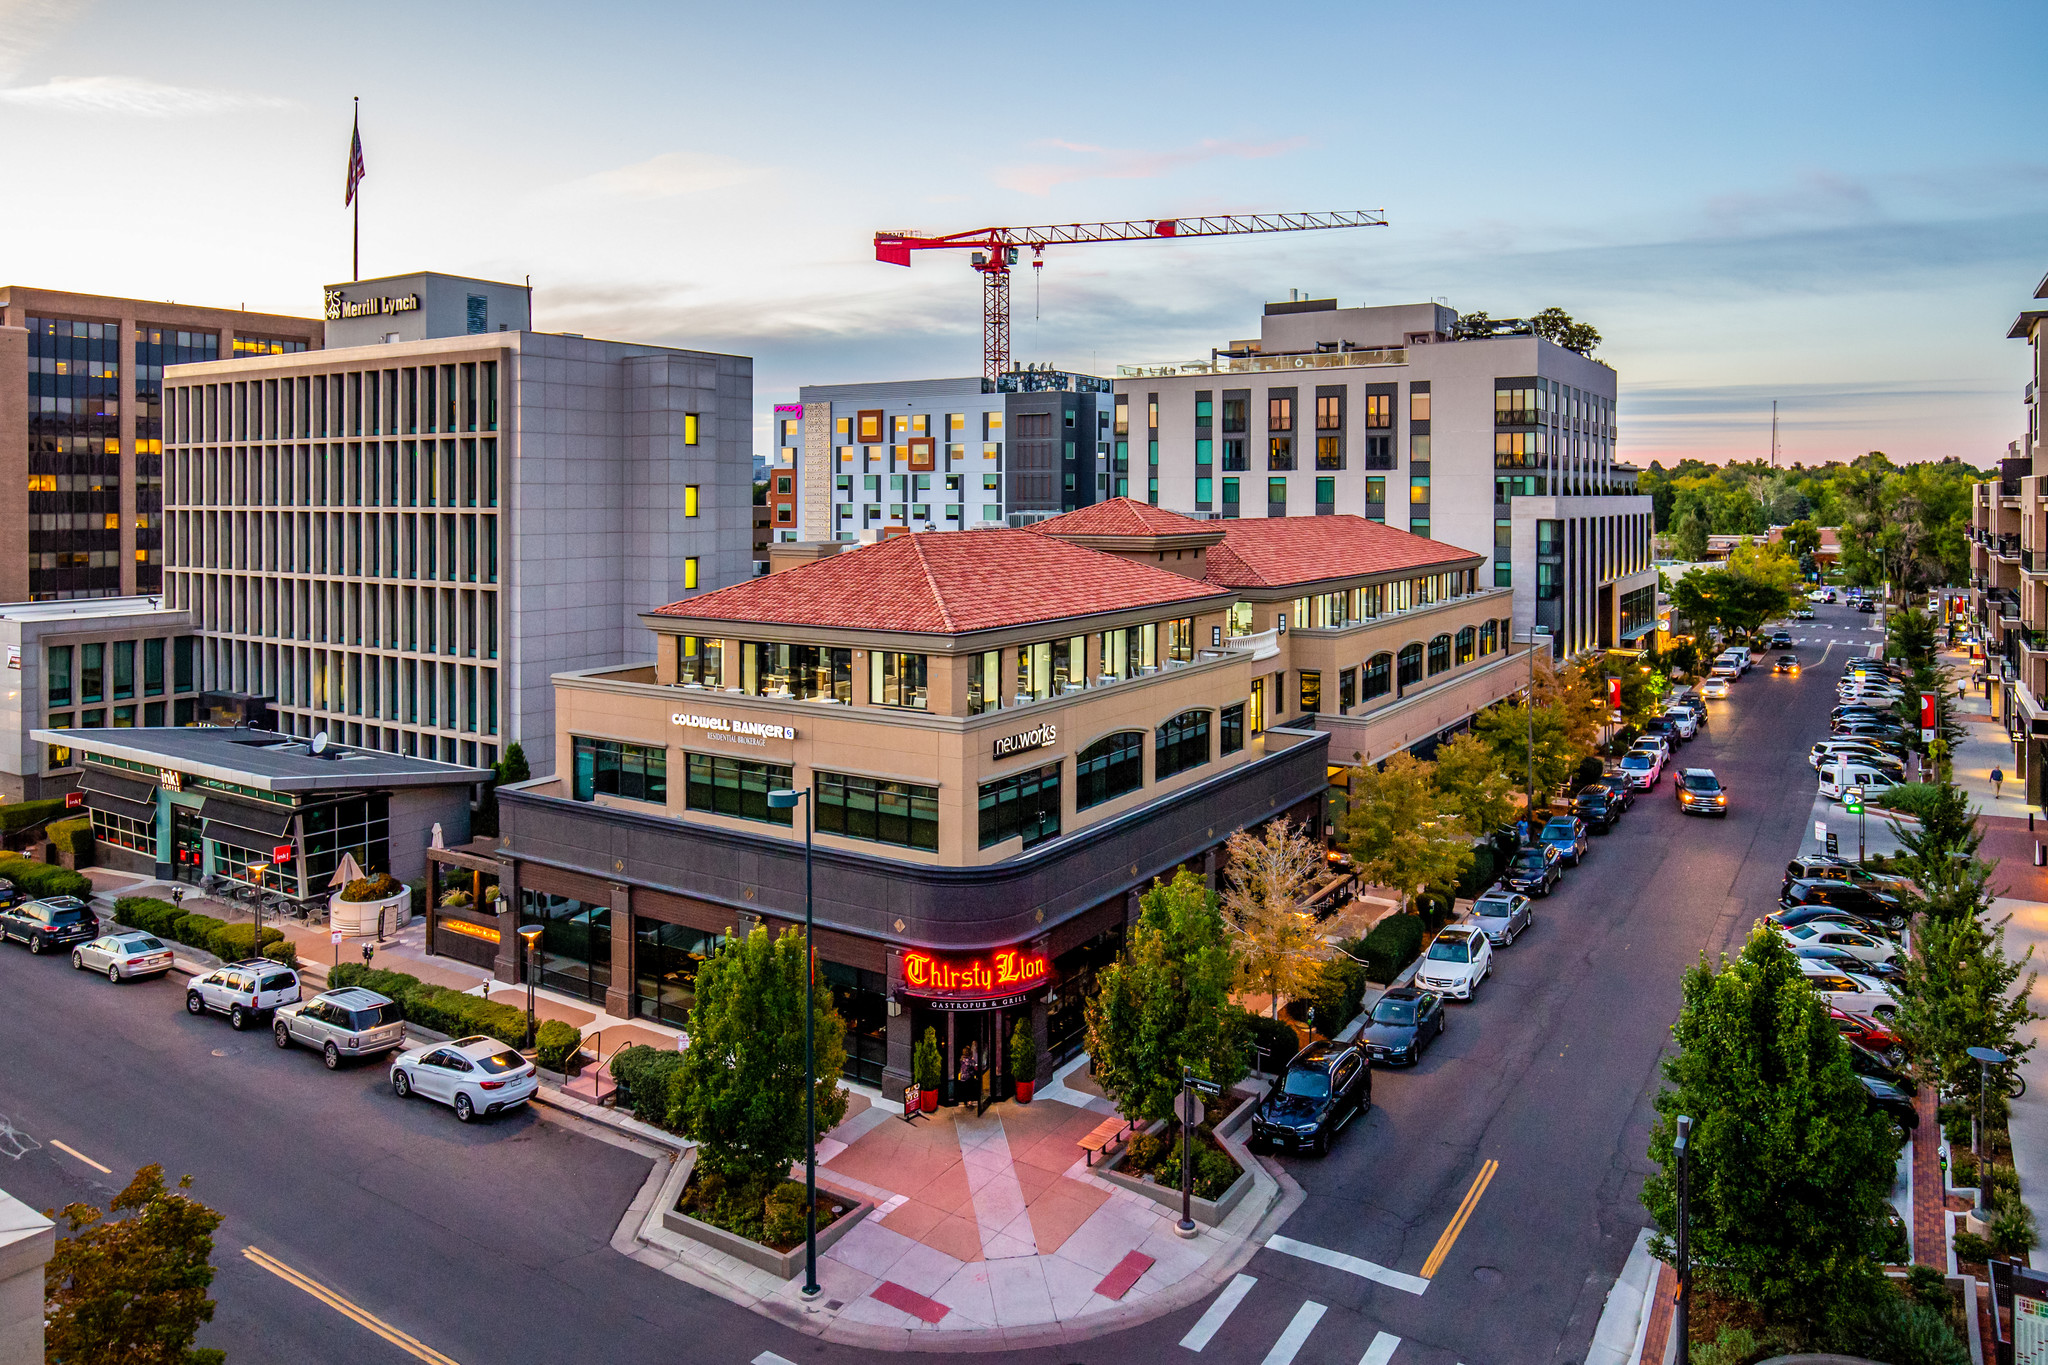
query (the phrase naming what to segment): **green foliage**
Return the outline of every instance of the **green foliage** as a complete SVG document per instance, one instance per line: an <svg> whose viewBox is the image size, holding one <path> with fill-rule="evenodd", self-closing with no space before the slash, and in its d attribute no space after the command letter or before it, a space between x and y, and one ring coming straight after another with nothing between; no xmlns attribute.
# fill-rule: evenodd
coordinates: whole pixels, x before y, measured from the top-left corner
<svg viewBox="0 0 2048 1365"><path fill-rule="evenodd" d="M921 1090L936 1091L942 1080L943 1055L937 1037L935 1028L929 1026L913 1051L912 1071L915 1082Z"/></svg>
<svg viewBox="0 0 2048 1365"><path fill-rule="evenodd" d="M1379 921L1359 944L1359 956L1365 959L1365 973L1370 980L1388 985L1419 954L1425 934L1425 924L1420 916L1396 913Z"/></svg>
<svg viewBox="0 0 2048 1365"><path fill-rule="evenodd" d="M1999 1256L2016 1259L2024 1258L2027 1252L2038 1244L2034 1215L2024 1204L2014 1200L2009 1208L1996 1214L1990 1226L1990 1245Z"/></svg>
<svg viewBox="0 0 2048 1365"><path fill-rule="evenodd" d="M1008 1039L1007 1054L1008 1074L1013 1081L1036 1082L1039 1054L1028 1016L1021 1016Z"/></svg>
<svg viewBox="0 0 2048 1365"><path fill-rule="evenodd" d="M1923 611L1907 608L1891 612L1886 623L1885 657L1902 661L1916 669L1932 667L1935 657L1936 636L1932 618Z"/></svg>
<svg viewBox="0 0 2048 1365"><path fill-rule="evenodd" d="M1197 874L1182 869L1171 883L1156 882L1141 898L1141 914L1118 961L1099 973L1097 995L1086 1002L1087 1031L1096 1077L1125 1117L1143 1122L1167 1117L1184 1072L1230 1087L1245 1073L1242 1011L1229 1006L1236 966L1216 897Z"/></svg>
<svg viewBox="0 0 2048 1365"><path fill-rule="evenodd" d="M295 968L300 964L295 944L286 939L278 942L266 943L262 953L264 959Z"/></svg>
<svg viewBox="0 0 2048 1365"><path fill-rule="evenodd" d="M60 854L69 854L75 867L82 868L93 864L95 853L95 839L90 816L50 823L45 833Z"/></svg>
<svg viewBox="0 0 2048 1365"><path fill-rule="evenodd" d="M1844 1315L1826 1331L1824 1341L1835 1349L1892 1365L1967 1365L1972 1357L1940 1309L1886 1289L1865 1312ZM1959 1259L1961 1237L1967 1234L1958 1234Z"/></svg>
<svg viewBox="0 0 2048 1365"><path fill-rule="evenodd" d="M697 1141L699 1170L729 1176L783 1172L805 1152L805 997L809 991L815 1016L815 1099L817 1132L827 1132L843 1118L847 1099L838 1082L845 1060L845 1024L831 1004L830 992L811 980L803 936L794 929L772 939L764 926L731 938L699 967L689 1030L691 1042L672 1088L669 1125Z"/></svg>
<svg viewBox="0 0 2048 1365"><path fill-rule="evenodd" d="M1342 956L1321 963L1313 985L1307 994L1312 1026L1325 1037L1334 1037L1358 1013L1365 987L1365 973L1361 964Z"/></svg>
<svg viewBox="0 0 2048 1365"><path fill-rule="evenodd" d="M67 808L62 798L36 800L0 805L0 832L14 834L38 824L61 817Z"/></svg>
<svg viewBox="0 0 2048 1365"><path fill-rule="evenodd" d="M1671 598L1674 611L1699 629L1717 627L1730 636L1752 636L1764 622L1788 612L1795 598L1796 568L1785 555L1774 546L1738 547L1721 567L1688 570L1673 587Z"/></svg>
<svg viewBox="0 0 2048 1365"><path fill-rule="evenodd" d="M1473 859L1471 833L1459 810L1460 799L1438 790L1431 765L1403 751L1377 767L1356 767L1349 771L1349 803L1338 819L1339 830L1360 876L1368 883L1390 887L1404 894L1404 907L1424 886L1453 883Z"/></svg>
<svg viewBox="0 0 2048 1365"><path fill-rule="evenodd" d="M621 1091L621 1097L638 1119L657 1127L667 1127L672 1080L682 1069L682 1053L635 1043L613 1053L608 1066Z"/></svg>
<svg viewBox="0 0 2048 1365"><path fill-rule="evenodd" d="M394 896L403 888L403 884L388 873L378 873L371 876L351 880L341 891L341 900L352 903L378 901Z"/></svg>
<svg viewBox="0 0 2048 1365"><path fill-rule="evenodd" d="M1554 306L1543 310L1530 319L1530 328L1534 335L1548 339L1563 348L1590 357L1602 340L1601 334L1591 325L1577 322L1562 309Z"/></svg>
<svg viewBox="0 0 2048 1365"><path fill-rule="evenodd" d="M1986 1263L1998 1253L1987 1239L1958 1228L1952 1239L1953 1250L1959 1262Z"/></svg>
<svg viewBox="0 0 2048 1365"><path fill-rule="evenodd" d="M89 901L94 892L91 881L81 873L44 863L36 862L17 855L0 856L0 878L4 878L30 898L40 899L58 896L70 896Z"/></svg>
<svg viewBox="0 0 2048 1365"><path fill-rule="evenodd" d="M1285 1021L1241 1011L1247 1047L1246 1055L1248 1062L1268 1074L1276 1074L1301 1048L1300 1038L1295 1029Z"/></svg>
<svg viewBox="0 0 2048 1365"><path fill-rule="evenodd" d="M1993 1047L2017 1059L2031 1051L2034 1043L2025 1036L2028 1024L2041 1017L2028 1004L2035 974L2026 971L2032 948L2015 961L2005 956L2003 925L1987 930L1974 913L1948 917L1921 916L1915 927L1915 951L1904 961L1895 985L1901 1001L1893 1026L1924 1079L1939 1080L1946 1094L1976 1097L1979 1066L1966 1055L1972 1046Z"/></svg>
<svg viewBox="0 0 2048 1365"><path fill-rule="evenodd" d="M520 742L514 740L505 750L500 761L494 765L496 785L507 785L531 780L530 765Z"/></svg>
<svg viewBox="0 0 2048 1365"><path fill-rule="evenodd" d="M1575 742L1572 722L1559 704L1537 705L1533 717L1525 705L1503 703L1485 709L1474 719L1473 734L1493 751L1502 770L1518 788L1527 786L1532 727L1534 746L1534 779L1539 807L1544 793L1563 785L1592 747Z"/></svg>
<svg viewBox="0 0 2048 1365"><path fill-rule="evenodd" d="M359 986L383 994L395 1002L406 1020L426 1029L456 1037L479 1035L492 1037L515 1049L525 1045L526 1017L523 1009L425 982L408 974L344 962L329 969L328 987Z"/></svg>
<svg viewBox="0 0 2048 1365"><path fill-rule="evenodd" d="M1150 1174L1160 1186L1178 1189L1182 1179L1180 1126L1176 1121L1159 1133L1138 1133L1131 1138L1120 1172L1131 1175ZM1194 1197L1212 1201L1220 1198L1239 1177L1240 1167L1206 1127L1197 1126L1189 1137L1193 1169L1191 1192Z"/></svg>
<svg viewBox="0 0 2048 1365"><path fill-rule="evenodd" d="M1471 833L1481 837L1513 821L1517 817L1516 780L1505 773L1497 750L1470 730L1437 747L1432 775L1435 785Z"/></svg>
<svg viewBox="0 0 2048 1365"><path fill-rule="evenodd" d="M1659 1093L1649 1155L1663 1169L1647 1181L1641 1199L1660 1229L1655 1254L1669 1260L1676 1213L1674 1121L1681 1114L1692 1116L1692 1252L1701 1285L1756 1308L1772 1321L1812 1331L1839 1312L1869 1304L1883 1288L1878 1259L1889 1244L1886 1213L1897 1151L1886 1120L1872 1110L1821 998L1807 986L1786 946L1760 926L1735 960L1715 971L1703 960L1685 975L1683 1008L1673 1032L1680 1051L1662 1064L1670 1087Z"/></svg>
<svg viewBox="0 0 2048 1365"><path fill-rule="evenodd" d="M582 1031L562 1020L548 1020L539 1025L536 1035L536 1059L539 1066L548 1070L559 1072L566 1070L568 1062L581 1051Z"/></svg>
<svg viewBox="0 0 2048 1365"><path fill-rule="evenodd" d="M678 1204L679 1211L758 1243L786 1252L802 1242L806 1235L805 1189L779 1172L733 1174L705 1171L700 1162ZM820 1227L833 1220L821 1196Z"/></svg>
<svg viewBox="0 0 2048 1365"><path fill-rule="evenodd" d="M1941 784L1910 782L1897 785L1869 798L1870 805L1900 812L1919 818L1936 809L1942 800L1945 789Z"/></svg>
<svg viewBox="0 0 2048 1365"><path fill-rule="evenodd" d="M1689 507L1676 520L1671 529L1671 548L1673 556L1682 562L1697 563L1706 559L1711 523L1710 515L1698 507Z"/></svg>
<svg viewBox="0 0 2048 1365"><path fill-rule="evenodd" d="M66 1205L61 1214L68 1227L45 1268L44 1345L47 1360L88 1365L217 1365L226 1359L220 1350L192 1347L200 1326L213 1320L215 1305L206 1294L215 1274L210 1259L220 1214L182 1193L191 1186L191 1176L182 1177L174 1191L166 1187L161 1165L144 1166L108 1210L129 1216L108 1222L103 1211L81 1202Z"/></svg>
<svg viewBox="0 0 2048 1365"><path fill-rule="evenodd" d="M225 961L242 961L252 958L252 924L233 924L210 915L184 911L172 902L150 897L121 897L115 901L115 919L122 924L213 954ZM264 957L294 965L296 958L281 955L290 949L283 932L267 925L263 931Z"/></svg>

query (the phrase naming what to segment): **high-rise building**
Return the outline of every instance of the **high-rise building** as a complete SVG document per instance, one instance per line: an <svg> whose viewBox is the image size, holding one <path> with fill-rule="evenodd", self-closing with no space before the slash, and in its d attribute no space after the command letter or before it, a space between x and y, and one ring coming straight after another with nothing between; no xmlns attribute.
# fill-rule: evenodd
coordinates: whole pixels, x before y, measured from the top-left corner
<svg viewBox="0 0 2048 1365"><path fill-rule="evenodd" d="M189 610L201 634L201 670L209 687L275 695L279 729L308 736L325 729L337 743L479 766L519 738L536 773L553 770L553 673L645 655L640 612L752 576L751 359L529 330L524 288L429 273L329 287L327 350L187 364L166 377L166 603Z"/></svg>
<svg viewBox="0 0 2048 1365"><path fill-rule="evenodd" d="M1513 587L1517 624L1548 628L1561 654L1627 643L1654 629L1656 573L1650 561L1651 506L1615 458L1616 372L1607 365L1528 333L1472 336L1451 309L1436 304L1340 309L1334 300L1295 300L1267 305L1259 338L1232 342L1205 361L1156 367L1121 367L1114 385L1114 461L1132 496L1166 507L1226 518L1353 514L1487 553L1484 577L1494 587Z"/></svg>
<svg viewBox="0 0 2048 1365"><path fill-rule="evenodd" d="M0 287L0 602L157 594L162 576L162 375L167 365L250 355L293 353L321 347L324 324L318 319L57 291L23 286Z"/></svg>

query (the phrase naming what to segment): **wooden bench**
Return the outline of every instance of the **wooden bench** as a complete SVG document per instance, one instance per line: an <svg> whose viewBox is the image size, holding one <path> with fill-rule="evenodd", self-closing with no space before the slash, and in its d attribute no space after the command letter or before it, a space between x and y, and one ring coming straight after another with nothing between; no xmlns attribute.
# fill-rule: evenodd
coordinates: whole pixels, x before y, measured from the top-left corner
<svg viewBox="0 0 2048 1365"><path fill-rule="evenodd" d="M1106 1155L1113 1153L1114 1149L1126 1140L1131 1130L1130 1121L1120 1117L1112 1117L1099 1124L1088 1134L1077 1141L1086 1155L1086 1164L1092 1167L1094 1157L1099 1153Z"/></svg>

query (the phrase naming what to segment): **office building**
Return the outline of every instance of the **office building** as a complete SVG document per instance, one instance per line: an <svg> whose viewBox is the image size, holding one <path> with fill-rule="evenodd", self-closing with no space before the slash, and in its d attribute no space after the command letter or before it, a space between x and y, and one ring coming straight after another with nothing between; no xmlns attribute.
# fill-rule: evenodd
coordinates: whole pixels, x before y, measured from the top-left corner
<svg viewBox="0 0 2048 1365"><path fill-rule="evenodd" d="M500 790L502 911L434 910L432 950L473 960L479 939L495 943L499 978L519 980L518 927L542 924L539 982L624 1014L682 1023L691 1005L695 967L727 934L804 918L804 818L815 818L817 950L848 1032L848 1076L900 1095L915 1039L934 1028L945 1051L949 1096L1003 1089L1001 1054L1018 1019L1030 1022L1047 1071L1082 1048L1083 1006L1152 881L1184 867L1214 879L1229 834L1285 815L1319 838L1332 818L1331 764L1422 749L1523 684L1527 662L1508 642L1509 593L1480 581L1483 556L1350 516L1222 523L1117 499L1024 528L910 534L839 549L769 576L646 613L655 641L652 666L574 669L557 677L557 774ZM806 791L809 811L772 808L771 789Z"/></svg>
<svg viewBox="0 0 2048 1365"><path fill-rule="evenodd" d="M319 319L65 292L22 286L0 287L0 602L112 597L160 592L162 579L162 377L166 366L198 360L305 351L322 346L323 324Z"/></svg>
<svg viewBox="0 0 2048 1365"><path fill-rule="evenodd" d="M640 612L752 576L751 361L743 357L529 331L523 287L428 273L328 288L328 350L182 365L166 377L167 604L189 611L201 635L201 668L208 687L275 695L279 728L305 738L323 730L346 746L486 767L519 738L536 773L553 770L552 673L644 654Z"/></svg>
<svg viewBox="0 0 2048 1365"><path fill-rule="evenodd" d="M1158 367L1120 367L1114 386L1114 479L1152 504L1230 519L1351 514L1484 551L1487 582L1514 589L1518 627L1545 626L1561 655L1626 644L1654 629L1656 576L1650 561L1651 507L1615 463L1615 371L1533 334L1467 336L1455 312L1438 304L1340 309L1334 300L1295 300L1267 305L1258 338L1231 342L1206 361Z"/></svg>
<svg viewBox="0 0 2048 1365"><path fill-rule="evenodd" d="M857 540L861 533L1027 524L1112 497L1108 471L1110 383L1098 377L1050 370L1020 370L991 383L978 377L802 387L800 421L777 410L778 451L797 469L798 533L789 540Z"/></svg>

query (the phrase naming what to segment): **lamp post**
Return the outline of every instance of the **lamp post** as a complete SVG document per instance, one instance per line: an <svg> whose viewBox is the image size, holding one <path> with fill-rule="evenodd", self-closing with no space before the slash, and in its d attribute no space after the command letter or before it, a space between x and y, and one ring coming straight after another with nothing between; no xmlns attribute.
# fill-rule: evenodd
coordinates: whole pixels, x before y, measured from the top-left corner
<svg viewBox="0 0 2048 1365"><path fill-rule="evenodd" d="M543 934L543 926L536 924L520 928L518 932L526 948L525 971L527 990L527 1010L526 1047L535 1047L535 969L538 947Z"/></svg>
<svg viewBox="0 0 2048 1365"><path fill-rule="evenodd" d="M801 1293L806 1300L813 1300L822 1292L816 1274L816 1086L814 1040L815 961L812 949L814 921L813 888L813 824L809 790L775 789L768 794L768 805L774 809L792 809L802 803L805 823L805 1097L806 1129L806 1243L805 1280Z"/></svg>
<svg viewBox="0 0 2048 1365"><path fill-rule="evenodd" d="M1987 1196L1989 1186L1984 1135L1985 1125L1985 1096L1988 1089L1988 1072L1990 1067L2005 1065L2010 1059L1995 1049L1979 1046L1967 1048L1967 1055L1978 1062L1980 1083L1973 1146L1976 1163L1977 1202L1969 1217L1978 1225L1978 1235L1985 1235L1992 1216L1988 1205Z"/></svg>
<svg viewBox="0 0 2048 1365"><path fill-rule="evenodd" d="M1690 1295L1689 1196L1690 1132L1693 1119L1681 1114L1676 1120L1677 1133L1673 1149L1676 1165L1677 1204L1676 1269L1678 1284L1675 1309L1676 1365L1689 1365L1689 1303Z"/></svg>
<svg viewBox="0 0 2048 1365"><path fill-rule="evenodd" d="M1538 643L1546 641L1551 637L1550 628L1538 625L1533 627L1526 641L1529 646L1527 653L1529 678L1526 700L1528 776L1525 843L1533 839L1536 828L1534 823L1535 801L1535 779L1533 714L1534 710L1535 654Z"/></svg>

